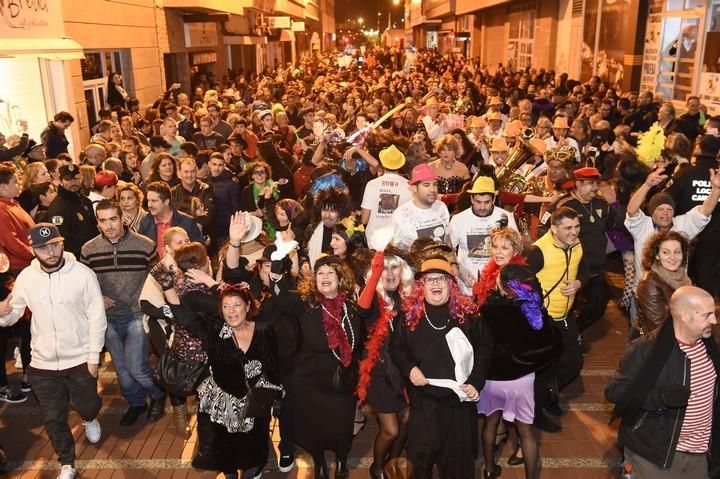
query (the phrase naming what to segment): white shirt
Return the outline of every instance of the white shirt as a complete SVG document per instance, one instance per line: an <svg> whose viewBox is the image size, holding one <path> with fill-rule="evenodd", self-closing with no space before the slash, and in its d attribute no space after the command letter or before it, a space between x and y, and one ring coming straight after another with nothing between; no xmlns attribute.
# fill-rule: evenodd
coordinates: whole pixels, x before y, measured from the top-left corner
<svg viewBox="0 0 720 479"><path fill-rule="evenodd" d="M443 202L436 200L430 208L424 209L418 208L411 199L401 206L392 214L392 224L394 231L393 243L398 246L408 248L418 237L432 237L435 241L444 242L449 221L449 213L447 207Z"/></svg>
<svg viewBox="0 0 720 479"><path fill-rule="evenodd" d="M494 207L492 212L489 216L479 217L469 208L453 216L449 224L448 233L453 248L457 248L457 256L460 267L468 272L475 278L488 262L491 254L491 242L490 235L491 231L505 224L509 228L518 231L513 214L498 207ZM468 286L463 281L459 281L460 289L465 294L472 294L472 285Z"/></svg>
<svg viewBox="0 0 720 479"><path fill-rule="evenodd" d="M635 290L644 273L642 266L643 249L648 239L657 232L651 217L648 216L641 210L634 216L627 215L624 224L632 236L634 241L635 265L635 278L633 289ZM688 239L692 239L700 233L710 221L711 217L703 215L700 211L700 204L683 215L678 215L673 218L672 231L676 231L687 235Z"/></svg>
<svg viewBox="0 0 720 479"><path fill-rule="evenodd" d="M385 173L385 174L368 182L365 187L361 208L369 210L370 214L365 234L368 242L369 248L377 250L383 250L392 238L392 215L399 206L411 200L412 196L408 184L408 180L395 173ZM383 234L386 230L388 234Z"/></svg>

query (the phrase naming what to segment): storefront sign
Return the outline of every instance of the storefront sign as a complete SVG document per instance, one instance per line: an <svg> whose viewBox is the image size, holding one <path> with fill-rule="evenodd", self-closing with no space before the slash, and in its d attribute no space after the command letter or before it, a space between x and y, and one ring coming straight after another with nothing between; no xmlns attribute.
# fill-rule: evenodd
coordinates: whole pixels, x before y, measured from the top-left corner
<svg viewBox="0 0 720 479"><path fill-rule="evenodd" d="M640 90L643 91L655 91L658 73L658 68L661 45L662 19L662 2L658 0L652 0L649 6L649 12L646 29Z"/></svg>
<svg viewBox="0 0 720 479"><path fill-rule="evenodd" d="M203 64L216 63L217 61L217 52L201 52L199 53L191 53L191 61L193 65Z"/></svg>
<svg viewBox="0 0 720 479"><path fill-rule="evenodd" d="M295 21L293 21L291 26L291 30L293 31L297 31L304 32L305 30L305 22Z"/></svg>
<svg viewBox="0 0 720 479"><path fill-rule="evenodd" d="M0 38L60 38L64 36L61 2L54 0L0 0Z"/></svg>
<svg viewBox="0 0 720 479"><path fill-rule="evenodd" d="M702 103L713 109L720 109L720 73L701 73L700 95Z"/></svg>
<svg viewBox="0 0 720 479"><path fill-rule="evenodd" d="M187 48L200 47L213 47L217 45L218 34L217 33L217 23L211 22L204 22L200 23L184 23L185 37L185 43Z"/></svg>
<svg viewBox="0 0 720 479"><path fill-rule="evenodd" d="M289 16L279 16L277 17L266 17L267 23L268 28L273 29L287 29L291 28L291 21Z"/></svg>

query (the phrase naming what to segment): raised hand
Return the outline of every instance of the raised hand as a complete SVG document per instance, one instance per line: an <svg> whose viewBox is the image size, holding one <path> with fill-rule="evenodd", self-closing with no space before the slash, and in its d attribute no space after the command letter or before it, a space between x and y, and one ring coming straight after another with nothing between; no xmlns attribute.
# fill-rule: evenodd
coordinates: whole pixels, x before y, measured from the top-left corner
<svg viewBox="0 0 720 479"><path fill-rule="evenodd" d="M241 212L237 212L231 216L229 230L229 239L232 244L238 245L247 232L248 226L245 222L245 215Z"/></svg>

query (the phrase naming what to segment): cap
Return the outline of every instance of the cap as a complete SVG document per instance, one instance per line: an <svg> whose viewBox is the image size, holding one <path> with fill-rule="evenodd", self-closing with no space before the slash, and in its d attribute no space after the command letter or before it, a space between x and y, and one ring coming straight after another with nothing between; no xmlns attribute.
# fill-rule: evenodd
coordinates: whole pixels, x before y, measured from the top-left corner
<svg viewBox="0 0 720 479"><path fill-rule="evenodd" d="M419 271L415 274L415 278L418 279L426 274L431 273L439 273L446 274L452 276L453 274L451 266L447 259L438 257L432 257L427 259L423 262Z"/></svg>
<svg viewBox="0 0 720 479"><path fill-rule="evenodd" d="M405 162L405 156L395 145L391 145L391 146L380 151L379 156L380 161L383 167L389 170L398 170L404 166Z"/></svg>
<svg viewBox="0 0 720 479"><path fill-rule="evenodd" d="M486 120L489 121L502 121L502 114L499 112L492 112L486 115Z"/></svg>
<svg viewBox="0 0 720 479"><path fill-rule="evenodd" d="M118 182L118 178L116 173L112 171L107 170L103 170L96 173L94 177L94 185L98 187L115 186Z"/></svg>
<svg viewBox="0 0 720 479"><path fill-rule="evenodd" d="M547 149L547 145L542 139L538 138L534 138L529 141L529 142L533 149L534 148L538 153L538 154L543 155Z"/></svg>
<svg viewBox="0 0 720 479"><path fill-rule="evenodd" d="M482 117L474 116L473 115L470 120L468 127L471 128L484 128L486 125L486 123Z"/></svg>
<svg viewBox="0 0 720 479"><path fill-rule="evenodd" d="M553 123L552 128L563 129L568 129L569 127L568 122L566 117L562 116L558 116L554 119Z"/></svg>
<svg viewBox="0 0 720 479"><path fill-rule="evenodd" d="M668 205L675 209L675 203L672 197L668 194L663 192L659 192L651 197L648 203L648 211L651 216L654 213L655 209L662 205Z"/></svg>
<svg viewBox="0 0 720 479"><path fill-rule="evenodd" d="M433 172L427 164L420 164L413 168L411 178L409 182L410 185L414 185L421 182L428 181L433 181L437 179L437 175Z"/></svg>
<svg viewBox="0 0 720 479"><path fill-rule="evenodd" d="M493 194L497 193L495 188L495 184L492 178L485 176L481 176L476 179L471 189L467 190L467 194L478 194L489 193Z"/></svg>
<svg viewBox="0 0 720 479"><path fill-rule="evenodd" d="M268 109L267 109L259 112L258 116L260 120L269 115L272 116L272 111Z"/></svg>
<svg viewBox="0 0 720 479"><path fill-rule="evenodd" d="M70 180L74 178L80 174L80 170L78 166L74 164L64 165L58 169L61 180Z"/></svg>
<svg viewBox="0 0 720 479"><path fill-rule="evenodd" d="M506 126L502 134L503 137L515 137L520 135L522 130L520 126L514 123L516 122L511 122L506 125Z"/></svg>
<svg viewBox="0 0 720 479"><path fill-rule="evenodd" d="M29 242L31 247L36 248L49 244L61 242L64 240L56 226L50 223L38 223L29 230Z"/></svg>
<svg viewBox="0 0 720 479"><path fill-rule="evenodd" d="M157 135L155 135L150 138L149 142L151 147L161 147L167 149L171 148L172 146L165 140L163 136Z"/></svg>
<svg viewBox="0 0 720 479"><path fill-rule="evenodd" d="M509 148L504 138L500 137L501 138L494 138L492 142L491 146L489 150L492 151L509 151Z"/></svg>
<svg viewBox="0 0 720 479"><path fill-rule="evenodd" d="M598 169L593 167L584 167L578 169L573 172L573 175L576 180L596 180L600 178L600 174Z"/></svg>

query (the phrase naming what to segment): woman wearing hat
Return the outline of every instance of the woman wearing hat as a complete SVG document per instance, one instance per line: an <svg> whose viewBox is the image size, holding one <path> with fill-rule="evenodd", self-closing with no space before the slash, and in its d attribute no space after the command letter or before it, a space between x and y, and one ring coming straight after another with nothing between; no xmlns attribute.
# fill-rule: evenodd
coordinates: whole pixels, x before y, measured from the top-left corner
<svg viewBox="0 0 720 479"><path fill-rule="evenodd" d="M423 479L432 477L433 466L437 466L440 478L474 478L474 460L477 448L477 425L475 404L483 387L492 347L480 323L472 318L474 307L467 297L461 295L449 262L444 257L434 257L425 260L416 276L416 281L409 295L403 299L404 321L399 323L393 335L390 347L391 357L404 377L409 379L408 392L410 407L407 449L408 459L413 470L412 477ZM449 380L456 384L453 388L431 385L430 380Z"/></svg>
<svg viewBox="0 0 720 479"><path fill-rule="evenodd" d="M389 350L390 337L396 328L401 312L401 303L404 296L410 293L413 283L413 274L411 268L394 247L389 247L385 253L378 251L373 259L370 276L358 301L368 332L368 339L365 345L366 354L359 367L360 375L357 393L361 403L367 402L375 411L379 429L373 445L373 463L369 469L371 478L379 479L389 467L388 477L398 477L396 459L400 456L406 440L409 409L404 393L404 384L399 370L391 360Z"/></svg>
<svg viewBox="0 0 720 479"><path fill-rule="evenodd" d="M335 477L339 479L348 477L347 457L352 443L356 402L354 393L357 382L357 361L365 339L364 325L356 310L352 275L336 256L325 255L316 260L312 277L300 281L297 293L289 291L285 279L280 280L277 288L272 289L278 307L282 313L297 319L298 328L298 351L295 357L295 366L290 379L290 388L294 394L293 420L296 444L309 452L313 457L316 478L327 478L328 474L324 451L330 450L335 452L337 465Z"/></svg>

